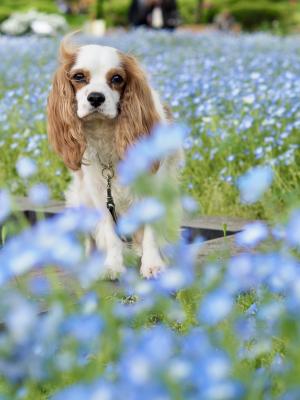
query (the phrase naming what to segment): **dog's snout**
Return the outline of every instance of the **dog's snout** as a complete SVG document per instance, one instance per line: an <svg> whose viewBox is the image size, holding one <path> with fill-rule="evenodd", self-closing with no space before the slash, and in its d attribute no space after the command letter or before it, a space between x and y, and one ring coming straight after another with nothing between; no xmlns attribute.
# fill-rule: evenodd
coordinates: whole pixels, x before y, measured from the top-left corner
<svg viewBox="0 0 300 400"><path fill-rule="evenodd" d="M104 103L105 101L105 95L103 93L99 92L93 92L88 95L87 99L89 102L93 107L97 107Z"/></svg>

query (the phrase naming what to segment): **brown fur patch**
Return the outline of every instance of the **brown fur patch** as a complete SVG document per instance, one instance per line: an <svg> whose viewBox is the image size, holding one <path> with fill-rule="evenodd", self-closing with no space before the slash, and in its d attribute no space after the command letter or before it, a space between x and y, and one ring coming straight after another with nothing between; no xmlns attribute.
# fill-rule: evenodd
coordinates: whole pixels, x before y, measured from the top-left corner
<svg viewBox="0 0 300 400"><path fill-rule="evenodd" d="M47 108L48 118L47 124L49 141L57 153L63 160L67 167L73 170L79 170L81 166L82 157L86 147L86 142L82 132L81 122L77 116L76 111L76 105L74 89L69 78L69 74L72 66L75 63L77 48L69 45L66 40L61 43L59 60L60 64L54 76L52 89L49 95Z"/></svg>
<svg viewBox="0 0 300 400"><path fill-rule="evenodd" d="M120 113L117 120L116 133L116 139L117 151L120 158L123 158L126 152L127 148L137 141L140 137L150 134L154 126L160 121L160 117L155 107L153 98L147 78L134 57L120 53L122 67L126 73L126 84L120 105Z"/></svg>

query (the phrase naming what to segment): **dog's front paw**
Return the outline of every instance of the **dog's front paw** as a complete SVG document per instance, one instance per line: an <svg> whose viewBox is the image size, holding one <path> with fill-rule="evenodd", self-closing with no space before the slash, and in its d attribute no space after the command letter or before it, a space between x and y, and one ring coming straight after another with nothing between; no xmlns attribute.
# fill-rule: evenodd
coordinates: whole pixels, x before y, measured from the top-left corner
<svg viewBox="0 0 300 400"><path fill-rule="evenodd" d="M124 273L126 269L125 268L122 259L107 257L104 263L103 274L103 278L112 280L116 280L120 275Z"/></svg>
<svg viewBox="0 0 300 400"><path fill-rule="evenodd" d="M142 262L140 272L143 277L148 279L153 278L155 278L162 272L166 269L166 267L165 263L161 260L159 262L155 262L151 263L147 262L148 263Z"/></svg>

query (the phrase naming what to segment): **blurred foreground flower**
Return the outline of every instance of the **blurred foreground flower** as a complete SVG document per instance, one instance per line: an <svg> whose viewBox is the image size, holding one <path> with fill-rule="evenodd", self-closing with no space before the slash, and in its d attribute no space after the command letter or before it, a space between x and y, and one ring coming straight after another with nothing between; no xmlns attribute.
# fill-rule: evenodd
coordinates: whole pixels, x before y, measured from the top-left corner
<svg viewBox="0 0 300 400"><path fill-rule="evenodd" d="M222 289L216 289L216 290L208 294L204 299L201 305L199 312L199 320L203 323L209 325L214 325L220 322L225 318L226 318L231 311L233 307L234 303L232 296Z"/></svg>
<svg viewBox="0 0 300 400"><path fill-rule="evenodd" d="M16 164L17 171L20 177L23 178L27 178L33 175L37 170L36 163L31 159L27 157L23 157L19 159Z"/></svg>
<svg viewBox="0 0 300 400"><path fill-rule="evenodd" d="M300 209L295 209L292 213L289 220L286 231L287 240L291 245L296 246L300 246Z"/></svg>
<svg viewBox="0 0 300 400"><path fill-rule="evenodd" d="M161 160L165 157L170 155L181 149L184 140L187 134L187 130L184 126L178 125L160 125L155 128L151 136L144 137L135 145L128 150L125 160L120 162L118 169L119 174L122 184L130 184L137 178L150 169L155 162Z"/></svg>
<svg viewBox="0 0 300 400"><path fill-rule="evenodd" d="M245 203L254 203L259 200L264 193L270 186L272 182L273 176L273 171L271 167L267 166L259 166L251 169L245 174L238 179L237 184L240 191L241 201Z"/></svg>
<svg viewBox="0 0 300 400"><path fill-rule="evenodd" d="M162 217L165 212L165 208L157 199L153 198L146 198L136 203L128 210L128 212L120 217L118 224L118 230L121 235L130 235L137 231L139 227L147 223L151 223L156 221Z"/></svg>
<svg viewBox="0 0 300 400"><path fill-rule="evenodd" d="M10 213L11 209L11 200L8 191L4 190L0 190L0 223L4 221Z"/></svg>
<svg viewBox="0 0 300 400"><path fill-rule="evenodd" d="M73 268L83 260L83 250L76 235L80 233L86 234L92 231L99 220L100 216L99 212L83 208L68 209L63 213L56 216L51 219L43 221L31 228L26 229L23 233L8 240L5 246L0 250L0 263L1 267L0 274L0 284L2 284L16 275L20 275L28 271L33 268L49 265L55 265L68 268Z"/></svg>
<svg viewBox="0 0 300 400"><path fill-rule="evenodd" d="M243 231L237 234L236 237L236 241L238 245L248 247L254 247L259 243L264 240L268 237L268 230L267 226L263 223L259 221L258 221L246 225L243 230Z"/></svg>
<svg viewBox="0 0 300 400"><path fill-rule="evenodd" d="M49 191L48 186L42 183L40 183L35 185L29 189L29 198L31 202L35 205L46 205L49 200Z"/></svg>

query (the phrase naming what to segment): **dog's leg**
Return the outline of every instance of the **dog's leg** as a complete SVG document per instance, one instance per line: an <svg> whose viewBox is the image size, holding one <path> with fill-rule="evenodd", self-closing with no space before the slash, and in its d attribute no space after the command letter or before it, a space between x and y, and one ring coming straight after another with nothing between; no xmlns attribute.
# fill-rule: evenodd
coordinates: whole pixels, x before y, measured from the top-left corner
<svg viewBox="0 0 300 400"><path fill-rule="evenodd" d="M109 214L108 214L103 217L96 230L95 235L96 247L105 252L104 271L105 276L111 279L115 279L126 270L123 264L123 244L122 242L115 232L114 228L114 224Z"/></svg>
<svg viewBox="0 0 300 400"><path fill-rule="evenodd" d="M141 269L140 271L142 276L146 278L156 277L158 274L166 268L166 264L162 259L159 249L155 239L153 229L149 226L145 226L142 244L142 250Z"/></svg>

